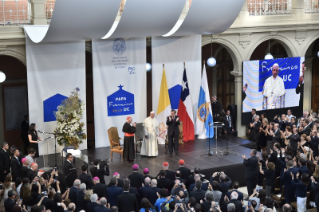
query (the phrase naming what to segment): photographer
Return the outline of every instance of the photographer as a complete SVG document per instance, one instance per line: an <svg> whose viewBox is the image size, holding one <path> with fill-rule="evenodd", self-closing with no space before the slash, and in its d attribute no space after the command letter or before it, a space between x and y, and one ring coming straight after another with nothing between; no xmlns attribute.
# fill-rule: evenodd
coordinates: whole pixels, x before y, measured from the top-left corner
<svg viewBox="0 0 319 212"><path fill-rule="evenodd" d="M100 183L103 184L105 184L105 181L104 176L109 176L109 160L107 159L105 160L94 160L94 168L93 166L90 170L92 177L92 178L97 177L100 179Z"/></svg>
<svg viewBox="0 0 319 212"><path fill-rule="evenodd" d="M255 207L255 210L258 210L260 206L260 204L265 204L266 195L266 191L262 189L259 189L258 191L255 189L254 188L253 194L249 197L249 201L255 201L257 203Z"/></svg>
<svg viewBox="0 0 319 212"><path fill-rule="evenodd" d="M221 191L223 196L226 195L232 183L231 179L223 172L215 172L210 179L210 181L211 185L214 180L215 180L219 182L219 189L217 190Z"/></svg>
<svg viewBox="0 0 319 212"><path fill-rule="evenodd" d="M161 204L160 211L163 212L187 212L187 209L186 204L174 201L172 201L172 196L168 196L166 201ZM167 203L169 208L167 211L166 207Z"/></svg>
<svg viewBox="0 0 319 212"><path fill-rule="evenodd" d="M181 203L188 204L189 200L189 194L184 183L182 183L178 180L176 180L173 189L171 191L171 196L173 200L177 203Z"/></svg>

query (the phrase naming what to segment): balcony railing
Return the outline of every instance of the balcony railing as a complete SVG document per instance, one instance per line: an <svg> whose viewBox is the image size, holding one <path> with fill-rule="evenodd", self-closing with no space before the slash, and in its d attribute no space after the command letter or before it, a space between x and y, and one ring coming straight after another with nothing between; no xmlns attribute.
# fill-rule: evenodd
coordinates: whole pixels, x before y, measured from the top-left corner
<svg viewBox="0 0 319 212"><path fill-rule="evenodd" d="M31 4L27 1L29 0L0 0L1 9L0 10L0 25L11 25L26 24L30 24Z"/></svg>
<svg viewBox="0 0 319 212"><path fill-rule="evenodd" d="M55 0L47 0L45 7L46 13L47 22L50 23L51 21L51 20L53 13L55 4Z"/></svg>
<svg viewBox="0 0 319 212"><path fill-rule="evenodd" d="M291 4L291 0L247 0L247 8L249 12L250 15L255 16L275 15L281 15L290 14L292 13Z"/></svg>
<svg viewBox="0 0 319 212"><path fill-rule="evenodd" d="M304 0L304 7L305 13L319 13L319 0Z"/></svg>

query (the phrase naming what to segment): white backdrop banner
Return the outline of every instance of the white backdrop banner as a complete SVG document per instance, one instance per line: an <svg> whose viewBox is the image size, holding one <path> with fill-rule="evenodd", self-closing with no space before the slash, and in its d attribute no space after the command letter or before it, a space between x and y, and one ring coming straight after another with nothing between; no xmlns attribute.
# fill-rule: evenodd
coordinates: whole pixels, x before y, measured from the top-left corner
<svg viewBox="0 0 319 212"><path fill-rule="evenodd" d="M124 139L122 128L128 116L132 117L133 122L142 123L146 117L146 37L142 38L136 38L124 39L120 38L109 40L96 40L92 41L93 71L94 101L95 138L95 147L104 147L109 146L108 132L106 131L111 127L117 127L120 137Z"/></svg>
<svg viewBox="0 0 319 212"><path fill-rule="evenodd" d="M35 123L38 130L53 133L56 127L56 121L54 113L63 100L70 96L71 92L76 88L80 89L79 93L82 101L86 102L86 90L85 57L85 41L65 43L52 43L34 44L26 35L27 73L30 123ZM44 155L54 153L54 139L50 139L39 143L39 153ZM87 149L87 140L84 140L79 149ZM82 122L86 123L86 112L85 110ZM62 147L57 144L57 152L61 152ZM40 137L47 137L39 134Z"/></svg>
<svg viewBox="0 0 319 212"><path fill-rule="evenodd" d="M170 37L166 38L160 37L152 37L152 99L153 111L157 111L163 67L165 63L165 68L168 90L172 109L178 109L178 107L182 85L184 67L183 62L185 62L185 65L187 74L188 84L193 105L193 111L198 111L197 110L201 80L201 35L194 35L196 36L176 37ZM194 112L194 121L197 113Z"/></svg>

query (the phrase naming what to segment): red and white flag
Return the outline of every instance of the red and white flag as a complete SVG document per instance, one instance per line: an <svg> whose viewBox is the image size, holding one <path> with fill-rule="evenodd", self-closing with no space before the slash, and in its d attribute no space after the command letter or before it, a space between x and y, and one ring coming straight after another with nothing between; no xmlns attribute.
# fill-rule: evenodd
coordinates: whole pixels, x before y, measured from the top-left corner
<svg viewBox="0 0 319 212"><path fill-rule="evenodd" d="M186 72L186 69L184 69L183 76L182 89L180 97L179 105L178 110L178 115L183 123L183 139L186 143L186 141L194 140L195 136L194 130L193 107L193 106L190 94L189 89Z"/></svg>

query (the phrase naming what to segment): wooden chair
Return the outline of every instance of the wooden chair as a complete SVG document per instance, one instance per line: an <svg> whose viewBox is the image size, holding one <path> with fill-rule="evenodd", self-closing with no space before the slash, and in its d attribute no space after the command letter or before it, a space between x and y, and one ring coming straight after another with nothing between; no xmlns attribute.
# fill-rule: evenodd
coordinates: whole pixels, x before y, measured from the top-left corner
<svg viewBox="0 0 319 212"><path fill-rule="evenodd" d="M275 189L274 193L276 194L280 193L280 177L277 177L275 181Z"/></svg>
<svg viewBox="0 0 319 212"><path fill-rule="evenodd" d="M113 160L113 152L121 154L120 155L122 161L123 155L123 148L120 144L120 140L122 140L119 136L118 131L116 127L112 127L108 129L108 133L109 141L111 149L111 160Z"/></svg>
<svg viewBox="0 0 319 212"><path fill-rule="evenodd" d="M183 123L184 122L180 121L180 125L178 125L180 133L179 136L179 144L183 144ZM165 154L167 153L168 147L167 149L168 143L168 135L166 135L165 144Z"/></svg>
<svg viewBox="0 0 319 212"><path fill-rule="evenodd" d="M271 197L278 205L282 205L283 202L284 204L285 199L284 190L284 186L282 186L281 193L281 195L279 196L276 194L272 195Z"/></svg>

